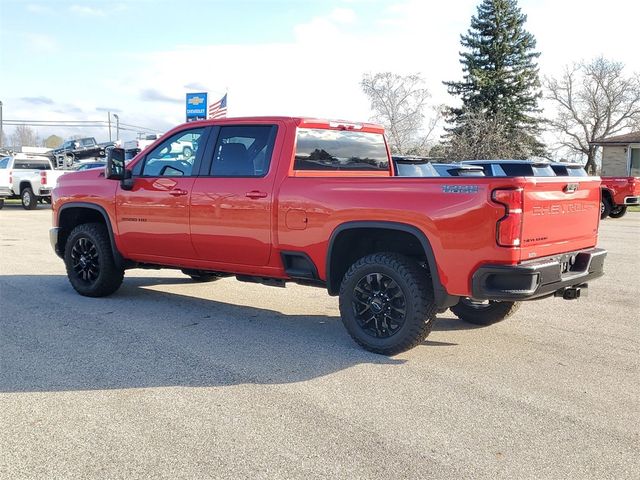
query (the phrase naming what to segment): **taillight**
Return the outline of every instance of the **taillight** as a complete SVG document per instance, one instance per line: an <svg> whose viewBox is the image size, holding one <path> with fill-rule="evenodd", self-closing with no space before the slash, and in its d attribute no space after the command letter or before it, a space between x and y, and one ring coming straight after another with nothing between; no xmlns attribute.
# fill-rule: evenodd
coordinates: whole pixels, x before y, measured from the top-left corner
<svg viewBox="0 0 640 480"><path fill-rule="evenodd" d="M497 189L492 192L492 200L497 203L504 206L505 210L505 215L497 222L496 237L498 245L506 247L512 247L519 246L521 243L523 196L523 191L521 187L514 189Z"/></svg>
<svg viewBox="0 0 640 480"><path fill-rule="evenodd" d="M13 182L12 179L12 170L10 170L9 173L9 183L11 186Z"/></svg>
<svg viewBox="0 0 640 480"><path fill-rule="evenodd" d="M41 185L46 185L47 181L47 172L45 171L41 171L40 173L40 177Z"/></svg>

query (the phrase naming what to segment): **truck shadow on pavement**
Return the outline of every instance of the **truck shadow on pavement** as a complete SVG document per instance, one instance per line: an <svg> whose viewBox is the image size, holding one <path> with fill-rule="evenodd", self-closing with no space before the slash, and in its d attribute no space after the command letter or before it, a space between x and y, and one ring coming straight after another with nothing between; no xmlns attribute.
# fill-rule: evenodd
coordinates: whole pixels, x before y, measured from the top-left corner
<svg viewBox="0 0 640 480"><path fill-rule="evenodd" d="M337 313L302 315L228 303L153 288L168 286L180 290L182 284L194 285L189 279L128 277L119 291L111 297L96 299L76 295L63 275L4 275L0 280L0 392L30 392L92 390L173 386L205 387L234 385L247 383L278 384L311 380L362 364L389 365L404 364L407 360L387 357L364 351L353 342L344 329ZM445 330L459 329L460 322L447 319L441 322ZM426 340L425 346L455 347L456 344ZM193 293L205 295L217 286L214 282ZM268 289L263 299L271 298Z"/></svg>

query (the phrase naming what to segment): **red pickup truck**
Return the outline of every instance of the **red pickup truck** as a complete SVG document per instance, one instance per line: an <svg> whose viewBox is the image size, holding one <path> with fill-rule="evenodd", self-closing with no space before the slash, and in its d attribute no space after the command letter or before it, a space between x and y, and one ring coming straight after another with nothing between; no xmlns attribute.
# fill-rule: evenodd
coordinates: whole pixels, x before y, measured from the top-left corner
<svg viewBox="0 0 640 480"><path fill-rule="evenodd" d="M291 282L325 287L330 295L338 295L342 321L355 342L376 353L394 354L420 344L430 332L436 313L449 308L463 320L487 325L513 314L519 301L555 296L576 299L586 282L602 275L606 252L596 247L599 222L600 183L598 178L470 177L413 178L396 176L382 126L288 117L254 117L192 122L173 129L125 165L123 149L111 150L105 171L90 170L63 176L53 194L54 227L50 234L52 246L65 263L70 283L81 295L97 297L112 294L120 287L126 268L178 268L197 281L209 281L234 274L238 280L278 286ZM189 144L193 154L185 157L177 147Z"/></svg>
<svg viewBox="0 0 640 480"><path fill-rule="evenodd" d="M602 197L601 210L602 218L609 216L613 218L619 218L624 216L629 205L640 205L640 178L634 177L601 177L602 183Z"/></svg>

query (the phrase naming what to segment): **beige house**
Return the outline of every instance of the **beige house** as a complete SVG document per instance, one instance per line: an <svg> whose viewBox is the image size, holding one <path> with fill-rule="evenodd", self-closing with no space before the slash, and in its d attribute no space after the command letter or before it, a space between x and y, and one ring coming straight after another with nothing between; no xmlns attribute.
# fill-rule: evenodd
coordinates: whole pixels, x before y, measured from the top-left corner
<svg viewBox="0 0 640 480"><path fill-rule="evenodd" d="M625 177L629 176L640 177L640 131L597 140L591 145L603 146L601 176L618 176Z"/></svg>

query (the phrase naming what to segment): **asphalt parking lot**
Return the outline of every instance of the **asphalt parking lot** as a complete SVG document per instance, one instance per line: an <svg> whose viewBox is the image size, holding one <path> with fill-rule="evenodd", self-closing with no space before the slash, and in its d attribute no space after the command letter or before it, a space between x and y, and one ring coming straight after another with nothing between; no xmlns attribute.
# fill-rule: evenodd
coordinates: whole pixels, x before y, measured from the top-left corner
<svg viewBox="0 0 640 480"><path fill-rule="evenodd" d="M640 469L639 270L640 212L602 222L600 246L609 249L605 277L593 283L588 296L577 301L550 299L525 304L514 318L483 329L462 323L448 313L439 315L433 333L423 345L391 359L358 349L341 325L336 300L320 289L293 285L283 289L240 283L230 278L209 284L195 284L177 271L128 271L123 287L110 298L91 299L78 296L68 284L62 261L54 255L47 240L52 211L45 205L32 212L10 203L0 213L0 478L447 478L636 478Z"/></svg>

